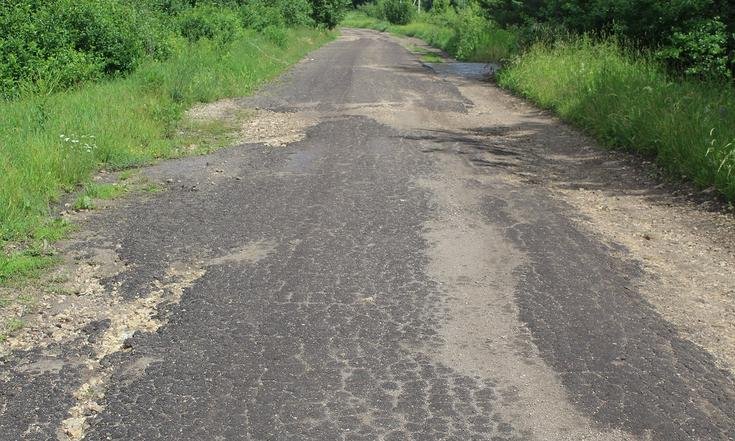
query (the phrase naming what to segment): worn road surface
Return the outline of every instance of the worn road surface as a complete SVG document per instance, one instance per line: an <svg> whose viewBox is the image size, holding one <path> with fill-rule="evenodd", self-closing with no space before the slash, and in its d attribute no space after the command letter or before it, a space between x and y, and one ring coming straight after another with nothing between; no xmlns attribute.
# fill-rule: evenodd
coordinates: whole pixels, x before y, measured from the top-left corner
<svg viewBox="0 0 735 441"><path fill-rule="evenodd" d="M644 293L647 269L630 248L584 226L585 215L549 183L555 179L611 190L615 184L583 174L594 166L569 159L572 152L595 150L582 135L483 81L432 69L392 38L368 31L345 30L341 38L317 51L255 97L236 102L237 107L259 109L240 145L210 155L165 162L142 172L164 187L163 191L124 199L107 209L89 213L65 250L86 288L53 306L46 323L59 322L35 336L18 336L0 363L0 440L18 440L718 440L735 439L735 385L726 347L720 354L705 334L694 338L673 317ZM200 117L225 112L216 104L200 109Z"/></svg>

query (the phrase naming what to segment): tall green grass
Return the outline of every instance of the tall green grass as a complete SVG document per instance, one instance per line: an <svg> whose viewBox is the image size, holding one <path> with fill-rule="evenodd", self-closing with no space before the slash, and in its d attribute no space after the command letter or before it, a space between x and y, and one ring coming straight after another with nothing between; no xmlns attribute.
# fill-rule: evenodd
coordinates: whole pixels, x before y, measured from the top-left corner
<svg viewBox="0 0 735 441"><path fill-rule="evenodd" d="M349 12L341 24L347 27L366 28L406 36L420 38L432 46L439 48L464 61L499 61L511 57L517 50L517 36L512 32L492 26L485 26L481 29L470 33L463 33L461 26L453 26L449 23L444 23L427 13L422 13L411 22L405 25L395 25L372 17L360 11ZM469 37L473 40L469 46L466 41ZM470 50L462 50L468 46Z"/></svg>
<svg viewBox="0 0 735 441"><path fill-rule="evenodd" d="M731 201L735 200L735 91L731 85L673 79L657 64L644 54L626 52L615 41L597 42L583 36L570 42L535 45L503 69L498 76L499 84L529 98L541 106L552 109L562 117L585 129L609 146L642 153L657 160L658 164L675 177L683 177L702 187L715 187Z"/></svg>
<svg viewBox="0 0 735 441"><path fill-rule="evenodd" d="M118 169L148 163L156 159L174 157L186 153L177 140L177 124L184 110L197 102L207 102L225 97L246 95L302 57L309 51L334 37L330 32L304 28L285 30L285 41L274 42L264 35L249 31L230 44L224 45L205 39L192 44L184 44L166 61L148 61L127 77L90 84L77 89L50 95L38 95L15 101L0 102L0 247L0 280L35 267L39 259L24 263L21 255L8 249L8 242L42 240L49 224L49 204L57 200L61 194L88 180L93 172L101 168Z"/></svg>

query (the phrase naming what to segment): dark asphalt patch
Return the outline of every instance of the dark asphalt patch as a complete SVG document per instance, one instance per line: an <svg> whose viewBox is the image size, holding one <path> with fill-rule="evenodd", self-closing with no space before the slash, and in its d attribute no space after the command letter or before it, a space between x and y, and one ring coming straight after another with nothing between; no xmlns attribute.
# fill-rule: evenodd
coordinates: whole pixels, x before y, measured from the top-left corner
<svg viewBox="0 0 735 441"><path fill-rule="evenodd" d="M431 171L431 161L404 141L391 129L364 118L351 118L322 123L310 131L308 139L283 150L247 148L251 156L275 167L247 183L235 181L191 193L186 200L173 192L125 210L125 216L109 216L99 228L119 233L126 258L165 266L168 261L186 259L167 236L168 226L157 221L161 218L175 219L189 247L226 251L248 241L273 240L279 244L273 254L254 264L229 263L213 267L184 294L182 301L165 312L169 323L155 334L138 334L131 342L132 352L117 355L116 365L128 365L141 356L160 359L137 378L113 377L101 415L94 419L87 440L218 439L389 439L487 439L490 433L510 440L513 430L494 411L496 394L492 380L467 377L435 362L423 349L438 344L435 326L441 319L441 293L426 276L422 223L431 215L430 195L413 184L414 176ZM117 224L121 218L136 218L137 229L125 230ZM297 160L298 173L280 176L278 170L294 170L294 152L311 160ZM218 214L197 223L201 212Z"/></svg>
<svg viewBox="0 0 735 441"><path fill-rule="evenodd" d="M78 342L66 345L59 345L28 351L16 351L0 360L0 399L0 440L7 441L26 440L30 441L55 440L58 430L68 411L76 402L73 393L83 382L86 371L83 361L92 354ZM97 331L91 331L90 337L98 335Z"/></svg>

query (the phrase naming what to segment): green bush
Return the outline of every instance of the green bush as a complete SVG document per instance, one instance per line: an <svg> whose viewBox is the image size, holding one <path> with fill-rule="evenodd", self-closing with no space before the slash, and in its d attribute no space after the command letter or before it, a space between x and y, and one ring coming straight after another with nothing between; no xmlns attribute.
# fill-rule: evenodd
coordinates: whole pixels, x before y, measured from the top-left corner
<svg viewBox="0 0 735 441"><path fill-rule="evenodd" d="M98 78L105 74L116 74L132 71L147 55L162 59L170 53L170 34L157 15L137 10L129 4L114 0L6 0L0 11L0 95L5 98L12 98L24 91L31 92L41 90L47 92L65 88L87 80Z"/></svg>
<svg viewBox="0 0 735 441"><path fill-rule="evenodd" d="M175 48L181 46L181 35L191 43L206 38L221 44L232 42L245 26L263 32L268 27L268 37L283 45L283 29L289 27L321 25L333 28L343 16L348 0L2 0L0 11L0 99L13 99L25 94L61 90L89 80L131 72L147 57L162 61L172 55Z"/></svg>
<svg viewBox="0 0 735 441"><path fill-rule="evenodd" d="M529 0L478 0L492 19L504 26L524 26L536 22L564 28L577 34L615 35L634 47L657 51L662 49L662 55L675 71L699 76L704 72L719 72L724 77L730 75L722 70L735 70L732 57L735 52L735 2L723 0ZM724 62L726 69L721 68Z"/></svg>
<svg viewBox="0 0 735 441"><path fill-rule="evenodd" d="M195 42L203 38L207 38L221 44L225 44L233 41L241 29L239 18L235 12L229 9L219 7L212 5L202 5L188 10L179 16L179 23L181 35L188 39L191 42Z"/></svg>
<svg viewBox="0 0 735 441"><path fill-rule="evenodd" d="M142 42L146 55L158 61L164 60L171 56L175 47L178 45L179 38L175 21L168 15L162 12L143 8L137 10L137 18L136 27L138 31L138 35Z"/></svg>
<svg viewBox="0 0 735 441"><path fill-rule="evenodd" d="M658 51L658 55L669 64L689 75L713 78L730 77L728 50L728 37L726 27L719 18L704 20L694 25L690 26L688 32L675 32L669 39L669 45L663 49Z"/></svg>
<svg viewBox="0 0 735 441"><path fill-rule="evenodd" d="M273 26L267 26L262 32L265 37L271 42L275 44L279 47L284 47L287 43L287 38L286 29L281 27Z"/></svg>
<svg viewBox="0 0 735 441"><path fill-rule="evenodd" d="M311 4L306 0L279 0L278 4L285 22L289 26L310 26L314 25L314 21L312 17L313 10Z"/></svg>
<svg viewBox="0 0 735 441"><path fill-rule="evenodd" d="M310 26L314 25L314 21L311 16L312 12L311 4L306 0L248 0L241 8L241 13L245 27L261 31L269 26L283 27L286 26Z"/></svg>
<svg viewBox="0 0 735 441"><path fill-rule="evenodd" d="M440 16L452 12L451 0L434 0L431 7L431 13L435 15Z"/></svg>
<svg viewBox="0 0 735 441"><path fill-rule="evenodd" d="M368 3L364 3L357 8L360 12L370 17L374 18L378 20L386 20L384 12L384 8L382 2L372 2Z"/></svg>
<svg viewBox="0 0 735 441"><path fill-rule="evenodd" d="M115 0L60 0L50 3L41 19L41 23L58 27L58 35L66 36L77 51L93 54L100 58L106 73L124 72L132 70L145 55L145 48L138 25L138 17L135 9Z"/></svg>
<svg viewBox="0 0 735 441"><path fill-rule="evenodd" d="M296 26L309 26L314 24L311 14L311 4L306 0L278 0L274 1L260 0L250 0L240 8L240 14L243 23L246 27L260 32L270 41L281 47L287 43L286 28Z"/></svg>
<svg viewBox="0 0 735 441"><path fill-rule="evenodd" d="M453 25L456 31L454 39L450 44L451 51L457 58L464 59L468 59L477 52L490 26L489 22L482 16L476 7L473 6L461 9L459 13L454 16Z"/></svg>
<svg viewBox="0 0 735 441"><path fill-rule="evenodd" d="M273 26L282 28L286 26L285 18L278 4L278 3L265 0L251 0L241 7L241 12L242 22L246 28L262 31L269 26Z"/></svg>
<svg viewBox="0 0 735 441"><path fill-rule="evenodd" d="M350 4L350 0L310 0L312 7L312 17L316 23L331 29L338 25L344 17L347 8Z"/></svg>
<svg viewBox="0 0 735 441"><path fill-rule="evenodd" d="M411 20L413 16L414 10L412 3L408 0L382 0L383 14L385 17L391 24L402 25L408 24Z"/></svg>
<svg viewBox="0 0 735 441"><path fill-rule="evenodd" d="M151 11L161 12L170 15L175 15L184 11L197 3L197 2L189 0L127 0L132 3L139 9L143 9Z"/></svg>
<svg viewBox="0 0 735 441"><path fill-rule="evenodd" d="M180 46L180 35L190 42L206 38L221 44L232 42L243 28L247 27L262 31L270 27L268 34L275 42L283 42L282 30L288 27L322 25L333 27L341 18L348 0L2 0L0 11L0 99L11 99L41 91L47 93L71 87L83 82L130 72L146 58L163 60L172 55L174 48Z"/></svg>

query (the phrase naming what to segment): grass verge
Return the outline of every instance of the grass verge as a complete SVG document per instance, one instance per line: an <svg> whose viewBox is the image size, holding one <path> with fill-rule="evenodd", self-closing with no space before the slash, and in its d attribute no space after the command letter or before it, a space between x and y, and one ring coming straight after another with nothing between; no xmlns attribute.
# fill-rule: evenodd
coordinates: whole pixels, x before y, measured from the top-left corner
<svg viewBox="0 0 735 441"><path fill-rule="evenodd" d="M397 35L420 38L430 45L441 49L455 57L464 61L499 61L509 58L516 52L517 40L515 33L506 30L490 26L486 27L479 32L468 34L461 33L458 27L431 22L431 15L425 12L412 22L405 25L394 25L369 16L359 11L351 11L342 22L342 26L349 27L372 29ZM471 45L463 44L463 39L473 39ZM463 51L462 48L470 46L470 50Z"/></svg>
<svg viewBox="0 0 735 441"><path fill-rule="evenodd" d="M188 146L179 128L180 120L184 111L196 102L208 102L227 97L248 95L264 82L272 78L310 51L334 37L334 33L306 28L288 30L285 41L274 42L261 34L249 31L233 43L224 45L205 39L181 48L169 59L163 62L149 61L127 77L86 85L78 89L50 95L38 95L15 101L0 102L0 194L0 285L14 277L30 275L54 261L46 244L59 238L69 228L51 220L49 206L65 192L70 192L85 184L79 203L81 209L95 198L111 197L118 190L88 183L93 172L102 169L122 169L158 160L211 150L217 145L211 144L204 149L192 150Z"/></svg>
<svg viewBox="0 0 735 441"><path fill-rule="evenodd" d="M563 118L586 130L607 146L640 153L656 159L657 163L673 177L692 181L701 188L715 188L731 201L735 201L735 91L730 85L693 81L674 80L644 54L633 54L623 50L615 41L595 42L583 36L573 41L550 44L537 44L510 63L499 73L498 80L500 85L528 98L539 105L553 110Z"/></svg>

